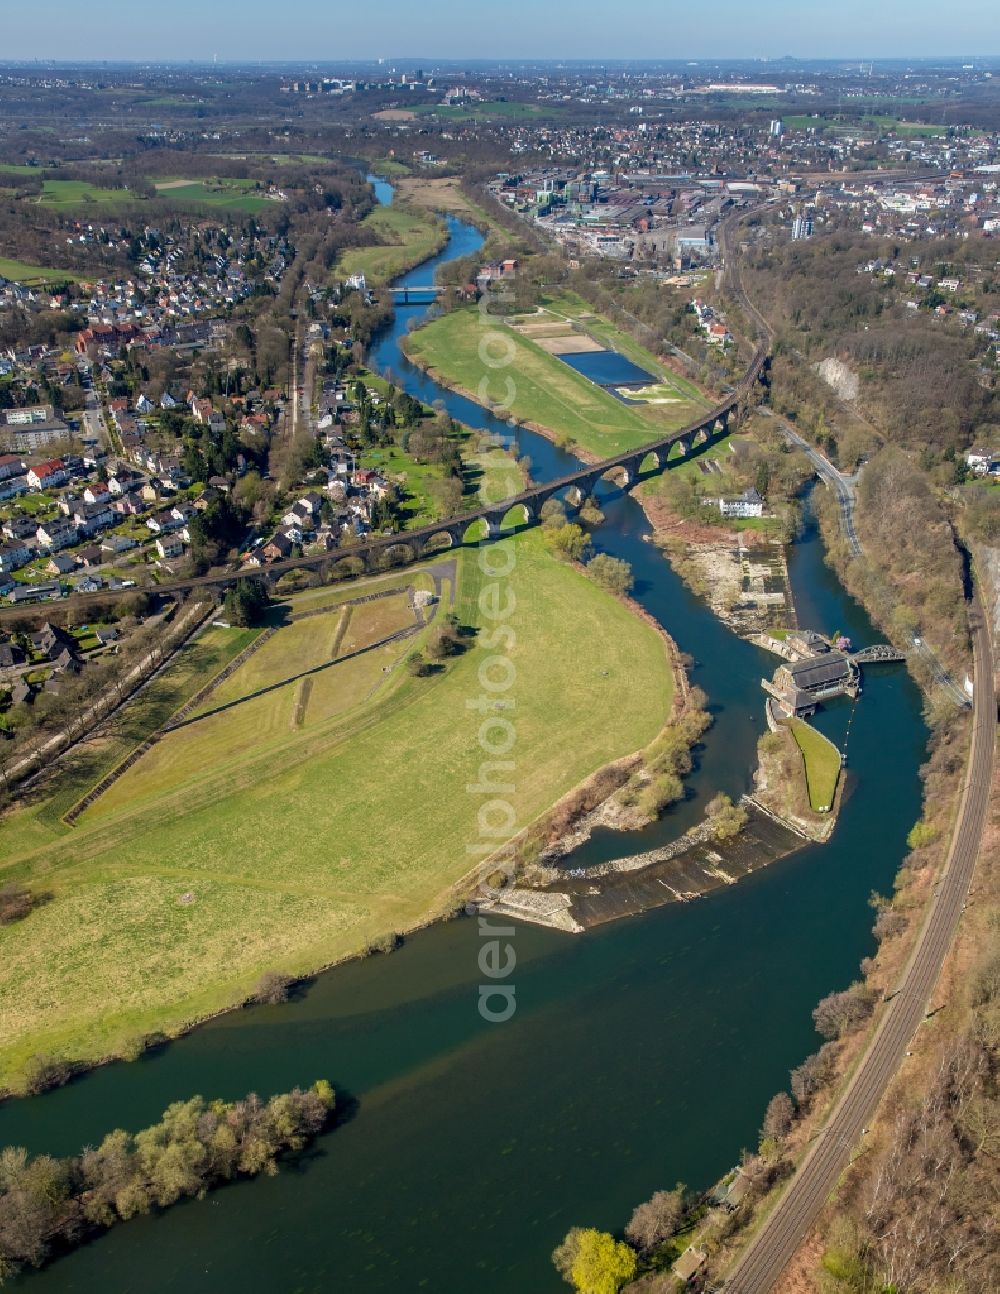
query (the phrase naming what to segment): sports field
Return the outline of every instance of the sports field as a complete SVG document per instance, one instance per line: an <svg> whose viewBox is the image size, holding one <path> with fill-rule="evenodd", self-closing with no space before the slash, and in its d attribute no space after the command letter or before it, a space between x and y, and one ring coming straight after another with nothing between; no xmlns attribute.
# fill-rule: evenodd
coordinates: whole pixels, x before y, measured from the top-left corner
<svg viewBox="0 0 1000 1294"><path fill-rule="evenodd" d="M491 316L486 323L477 309L459 310L439 318L407 337L405 346L408 356L452 385L456 385L487 402L492 394L500 398L507 390L505 378L509 376L515 388L510 411L519 420L539 425L560 436L570 436L580 447L603 458L643 444L686 424L705 406L700 397L694 399L695 388L670 374L655 358L634 342L627 350L610 323L591 317L585 322L603 327L599 340L618 348L673 390L677 399L658 389L658 402L627 404L569 367L541 343L552 344L554 327L569 331L561 308L555 302L540 315L520 318L515 327ZM491 360L510 360L501 367L488 367L479 349L482 342ZM531 330L541 326L544 332L536 339Z"/></svg>
<svg viewBox="0 0 1000 1294"><path fill-rule="evenodd" d="M201 716L161 740L69 829L36 809L10 814L0 835L0 880L22 879L53 891L53 900L20 923L0 929L0 1084L13 1081L28 1057L41 1051L89 1059L118 1051L137 1035L166 1030L245 997L264 968L304 972L358 951L386 931L407 928L450 907L477 839L480 798L467 792L485 758L477 740L481 718L465 704L480 694L479 669L487 652L469 636L466 651L430 677L414 678L400 662L427 630L393 644L374 646L413 616L403 595L344 607L369 588L398 588L418 571L295 597L289 611L320 610L279 630L201 709ZM651 741L669 714L671 675L660 635L576 570L553 559L535 530L513 538L511 661L516 695L514 829L525 826L594 769ZM484 627L478 552L471 548L436 559L442 594L438 615L451 604L471 631ZM211 629L215 650L232 634L228 658L248 639L243 631ZM600 698L601 723L593 722L595 696Z"/></svg>

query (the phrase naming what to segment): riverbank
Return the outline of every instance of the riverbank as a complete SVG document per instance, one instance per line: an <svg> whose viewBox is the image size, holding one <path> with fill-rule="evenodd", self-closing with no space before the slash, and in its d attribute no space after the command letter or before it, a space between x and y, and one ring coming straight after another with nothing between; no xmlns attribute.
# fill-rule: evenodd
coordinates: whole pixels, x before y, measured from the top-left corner
<svg viewBox="0 0 1000 1294"><path fill-rule="evenodd" d="M361 226L373 235L377 242L364 246L349 247L342 252L335 268L335 275L342 280L354 275L364 275L368 288L384 286L392 280L426 261L444 248L448 241L448 231L445 222L428 210L402 203L394 203L390 206L379 205L361 222Z"/></svg>
<svg viewBox="0 0 1000 1294"><path fill-rule="evenodd" d="M657 491L657 480L641 484L635 494L653 529L654 539L685 583L708 603L720 620L741 636L748 639L775 625L791 629L798 625L788 573L786 542L760 529L726 525L711 525L677 515L667 497Z"/></svg>
<svg viewBox="0 0 1000 1294"><path fill-rule="evenodd" d="M486 411L506 420L508 412L499 406L489 404L476 393L441 372L433 365L423 360L413 349L412 336L400 338L399 348L408 361L421 371L433 383L479 406ZM560 448L569 451L584 464L592 465L602 461L602 455L580 446L569 437L559 435L550 428L532 420L519 417L513 420L515 425L536 433Z"/></svg>

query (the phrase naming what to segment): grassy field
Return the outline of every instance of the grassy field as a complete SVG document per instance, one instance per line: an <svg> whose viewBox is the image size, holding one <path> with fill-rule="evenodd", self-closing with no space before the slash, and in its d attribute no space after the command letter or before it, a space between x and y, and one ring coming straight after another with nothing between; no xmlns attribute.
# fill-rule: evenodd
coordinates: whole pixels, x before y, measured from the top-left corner
<svg viewBox="0 0 1000 1294"><path fill-rule="evenodd" d="M46 168L39 166L33 166L9 163L0 163L0 174L44 176L46 173Z"/></svg>
<svg viewBox="0 0 1000 1294"><path fill-rule="evenodd" d="M425 104L412 109L417 116L434 115L457 121L504 119L513 120L525 120L537 117L561 115L562 110L559 106L541 105L518 101L489 101L464 105Z"/></svg>
<svg viewBox="0 0 1000 1294"><path fill-rule="evenodd" d="M446 516L446 509L440 489L446 479L444 469L438 464L419 461L396 444L366 449L359 458L360 466L378 470L397 486L400 494L398 513L403 531L415 529ZM484 471L491 470L492 457L485 457L475 449L465 428L459 428L455 438L459 444L463 466L462 493L466 506L473 508ZM366 378L371 388L381 379Z"/></svg>
<svg viewBox="0 0 1000 1294"><path fill-rule="evenodd" d="M797 114L782 119L786 126L793 129L804 130L816 128L859 134L874 131L891 131L897 135L929 137L946 134L947 126L913 122L884 114L875 114L859 117L811 116L807 114Z"/></svg>
<svg viewBox="0 0 1000 1294"><path fill-rule="evenodd" d="M155 183L158 199L185 208L210 208L219 210L255 213L272 204L271 200L257 191L253 180L221 179L203 181L172 178L160 178Z"/></svg>
<svg viewBox="0 0 1000 1294"><path fill-rule="evenodd" d="M498 397L505 392L504 376L509 376L516 387L510 411L519 420L536 423L559 435L569 436L580 446L603 458L655 439L689 421L697 408L679 386L677 404L626 404L582 376L531 339L499 320L490 319L490 328L483 327L478 310L458 310L436 320L409 336L406 343L407 354L416 362L435 371L446 381L476 394L486 379L485 393L495 392ZM502 334L488 350L494 359L509 353L512 363L500 369L487 367L479 351L481 339L490 331ZM641 355L659 376L665 372L641 347L633 346L630 358Z"/></svg>
<svg viewBox="0 0 1000 1294"><path fill-rule="evenodd" d="M443 211L453 213L489 231L501 231L500 227L483 207L469 198L463 190L459 178L454 176L442 177L416 176L409 179L402 179L396 184L398 200L403 200L407 206L438 212Z"/></svg>
<svg viewBox="0 0 1000 1294"><path fill-rule="evenodd" d="M331 664L337 654L345 656L371 646L399 629L416 624L405 592L361 606L340 606L285 626L195 710L194 721L166 735L86 813L89 822L157 800L196 781L202 769L211 767L217 777L222 766L234 771L248 758L256 765L262 750L274 745L278 750L297 740L306 729L358 706L383 678L385 669L397 663L411 646L406 640L336 666ZM308 679L309 685L304 698L302 684Z"/></svg>
<svg viewBox="0 0 1000 1294"><path fill-rule="evenodd" d="M92 207L104 210L113 210L129 205L133 205L143 200L140 196L128 190L107 188L77 180L55 180L45 179L43 183L43 190L40 198L31 201L39 201L41 205L50 206L62 209L85 209Z"/></svg>
<svg viewBox="0 0 1000 1294"><path fill-rule="evenodd" d="M4 859L50 846L71 834L61 818L99 779L118 765L126 756L253 639L256 631L227 631L209 628L181 650L171 668L147 687L117 718L108 733L78 746L60 762L59 778L42 797L33 798L17 812L5 816L0 834L0 869Z"/></svg>
<svg viewBox="0 0 1000 1294"><path fill-rule="evenodd" d="M810 804L814 811L828 810L833 804L841 769L840 753L832 743L808 724L798 719L790 719L789 725L804 759Z"/></svg>
<svg viewBox="0 0 1000 1294"><path fill-rule="evenodd" d="M404 530L417 528L441 517L442 511L437 501L435 486L443 480L442 468L435 464L419 462L396 445L368 449L361 455L360 464L365 469L376 469L397 485L401 493L400 514Z"/></svg>
<svg viewBox="0 0 1000 1294"><path fill-rule="evenodd" d="M161 177L155 181L158 199L179 208L197 211L211 209L255 213L268 205L270 200L255 191L253 181L228 179L201 181ZM84 181L44 179L41 197L33 200L60 209L85 210L90 207L111 211L127 206L149 202L147 198L126 189L104 187Z"/></svg>
<svg viewBox="0 0 1000 1294"><path fill-rule="evenodd" d="M71 272L33 265L0 257L0 277L32 286L76 281L80 276Z"/></svg>
<svg viewBox="0 0 1000 1294"><path fill-rule="evenodd" d="M386 157L371 163L370 169L373 174L391 181L411 174L411 167L395 158Z"/></svg>
<svg viewBox="0 0 1000 1294"><path fill-rule="evenodd" d="M52 890L54 899L21 923L0 929L0 1083L13 1081L29 1055L44 1051L91 1059L117 1051L139 1034L166 1029L241 999L266 967L301 973L353 953L387 930L407 928L452 906L453 888L470 866L466 846L477 841L480 798L463 792L484 757L478 743L479 717L465 706L481 689L477 674L485 652L474 643L431 678L415 678L387 658L419 643L420 636L319 671L305 699L299 679L175 731L145 756L69 830L52 828L50 808L9 814L0 837L0 879L25 879ZM516 791L509 797L520 829L596 768L651 741L669 715L671 677L661 637L574 569L550 557L538 531L512 540L516 680ZM301 671L302 663L333 649L338 611L309 620L316 643L300 630L279 630L254 669ZM459 550L455 607L462 623L477 628L482 581L475 549ZM404 619L402 600L386 599L381 627L355 606L339 641L342 654ZM225 655L237 648L236 631L214 630L225 644ZM295 632L294 645L281 655L280 635ZM598 696L602 719L592 722Z"/></svg>
<svg viewBox="0 0 1000 1294"><path fill-rule="evenodd" d="M394 203L389 207L378 206L361 223L380 240L379 245L347 249L337 264L336 275L341 278L357 273L363 273L370 284L383 284L437 252L446 242L446 232L442 222L425 211L413 210Z"/></svg>

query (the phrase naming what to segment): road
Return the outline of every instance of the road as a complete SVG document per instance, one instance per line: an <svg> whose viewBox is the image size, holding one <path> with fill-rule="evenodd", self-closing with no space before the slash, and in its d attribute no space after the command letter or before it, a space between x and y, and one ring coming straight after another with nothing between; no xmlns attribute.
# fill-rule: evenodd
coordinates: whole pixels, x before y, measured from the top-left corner
<svg viewBox="0 0 1000 1294"><path fill-rule="evenodd" d="M761 412L770 413L781 422L786 436L808 456L818 475L837 495L842 527L853 558L863 556L863 549L854 521L856 478L842 473L784 419L763 407ZM719 225L719 244L722 251L727 291L739 304L755 330L757 341L770 347L773 340L773 330L765 317L750 300L743 286L738 257L735 252L733 236L737 225L746 212L734 212ZM966 692L944 667L936 655L921 636L911 631L908 635L908 653L921 657L934 681L955 704L967 709L970 703Z"/></svg>
<svg viewBox="0 0 1000 1294"><path fill-rule="evenodd" d="M845 1091L775 1208L721 1286L726 1294L766 1294L774 1285L819 1215L904 1057L908 1043L924 1017L954 935L969 888L982 835L990 792L997 712L993 686L993 660L987 619L976 591L972 607L975 677L972 741L958 819L945 869L909 962L895 992L889 996L872 1039Z"/></svg>
<svg viewBox="0 0 1000 1294"><path fill-rule="evenodd" d="M780 421L786 437L804 452L823 481L833 488L837 495L841 516L842 528L849 545L852 557L862 557L863 549L854 524L854 499L855 478L841 472L813 446L808 442L784 419L774 415Z"/></svg>
<svg viewBox="0 0 1000 1294"><path fill-rule="evenodd" d="M85 406L81 413L82 427L88 436L96 438L99 445L103 445L109 438L105 426L101 402L93 382L93 372L89 363L82 358L78 358L77 366L85 396Z"/></svg>

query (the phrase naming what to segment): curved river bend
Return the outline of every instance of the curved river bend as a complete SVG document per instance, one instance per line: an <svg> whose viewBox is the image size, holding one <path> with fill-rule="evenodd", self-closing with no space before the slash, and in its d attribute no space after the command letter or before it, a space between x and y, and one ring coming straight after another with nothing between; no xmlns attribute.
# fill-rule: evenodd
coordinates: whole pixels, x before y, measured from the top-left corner
<svg viewBox="0 0 1000 1294"><path fill-rule="evenodd" d="M165 1294L330 1294L398 1294L402 1291L553 1294L563 1287L548 1256L571 1224L619 1229L635 1204L661 1186L708 1186L753 1143L767 1100L817 1042L809 1012L821 995L848 982L873 946L868 894L889 888L921 801L918 774L926 739L917 690L901 666L874 674L851 727L849 788L835 835L693 904L670 906L575 937L524 926L516 930L516 1015L505 1025L486 1025L478 1015L478 939L473 922L446 923L415 936L396 954L347 965L322 976L299 1003L232 1012L134 1065L110 1065L61 1090L0 1108L0 1143L70 1154L116 1126L142 1127L170 1102L196 1093L232 1098L254 1089L266 1094L326 1076L354 1102L353 1116L322 1140L303 1165L122 1226L17 1286L40 1293ZM572 858L576 866L635 852L678 834L719 788L736 796L747 788L762 717L761 673L773 667L758 650L736 638L686 590L648 538L650 528L638 504L606 487L596 546L633 564L637 598L696 660L693 677L708 692L715 717L686 801L645 833L599 835ZM790 555L790 573L801 624L842 630L861 644L877 635L824 563L821 544L809 518ZM372 362L423 401L441 400L457 420L509 436L509 429L478 406L442 389L405 361L397 343L425 306L404 306L374 348ZM537 480L567 472L576 460L536 434L518 430L517 449L531 458ZM431 282L436 264L479 248L478 231L451 218L445 251L400 280L414 287ZM818 721L834 737L843 736L849 713L846 701L827 708Z"/></svg>

